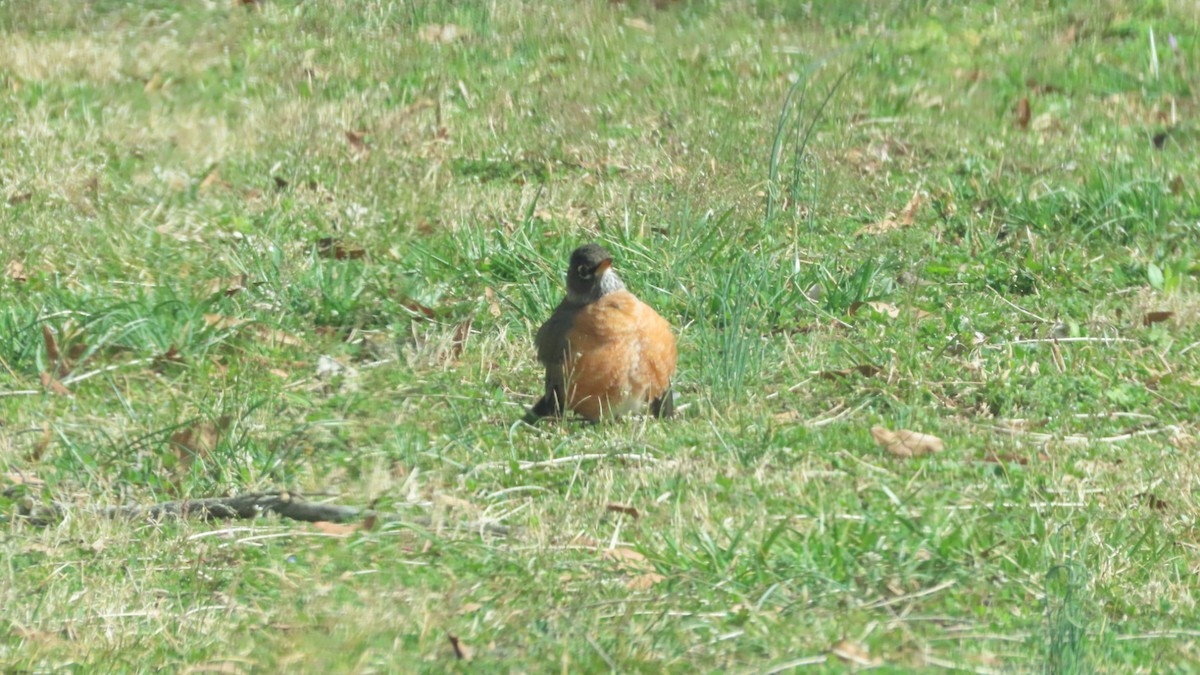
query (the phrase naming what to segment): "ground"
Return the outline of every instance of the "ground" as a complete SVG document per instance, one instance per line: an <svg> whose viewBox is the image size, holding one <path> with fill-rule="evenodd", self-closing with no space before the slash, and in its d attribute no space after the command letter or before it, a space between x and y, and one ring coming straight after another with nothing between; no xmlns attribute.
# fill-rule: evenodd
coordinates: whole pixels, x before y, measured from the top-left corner
<svg viewBox="0 0 1200 675"><path fill-rule="evenodd" d="M239 671L664 671L916 670L1109 672L1190 670L1199 659L1200 330L1197 94L1200 12L1191 2L790 2L786 0L285 2L15 2L0 6L0 577L0 669ZM566 255L583 241L603 242L628 286L678 329L677 419L519 424L541 387L532 336L562 295ZM101 508L274 489L400 516L345 523L107 520ZM57 502L51 523L21 515Z"/></svg>

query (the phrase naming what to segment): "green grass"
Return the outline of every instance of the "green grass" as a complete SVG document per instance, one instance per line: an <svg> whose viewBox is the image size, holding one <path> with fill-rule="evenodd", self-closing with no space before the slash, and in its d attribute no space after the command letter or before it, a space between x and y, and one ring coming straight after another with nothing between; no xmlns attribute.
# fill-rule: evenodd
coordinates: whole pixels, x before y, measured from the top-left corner
<svg viewBox="0 0 1200 675"><path fill-rule="evenodd" d="M1200 657L1197 422L1200 417L1200 247L1195 72L1200 66L1200 15L1189 3L956 3L634 2L180 3L5 3L0 12L0 449L0 669L299 671L762 671L848 669L1083 672L1189 672ZM678 419L513 426L540 388L532 335L561 296L566 254L591 239L608 245L627 284L678 328ZM275 488L334 494L337 502L448 521L494 519L514 529L506 539L404 523L344 537L293 521L141 523L104 521L91 508ZM922 431L945 441L942 454L900 460L873 443L871 426ZM39 528L15 514L49 498L74 505L60 524ZM916 191L923 197L910 225L880 232L872 226L899 214ZM174 436L221 427L211 447L183 447ZM53 373L71 396L43 387L41 374ZM347 368L318 374L322 355ZM69 367L46 351L45 328ZM470 652L459 662L449 636Z"/></svg>

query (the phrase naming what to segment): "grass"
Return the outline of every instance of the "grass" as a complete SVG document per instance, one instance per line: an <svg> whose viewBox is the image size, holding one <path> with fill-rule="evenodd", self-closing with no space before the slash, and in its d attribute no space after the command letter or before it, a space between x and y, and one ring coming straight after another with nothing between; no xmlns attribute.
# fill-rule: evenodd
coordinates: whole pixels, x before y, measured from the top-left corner
<svg viewBox="0 0 1200 675"><path fill-rule="evenodd" d="M1200 311L1194 70L1200 62L1200 17L1189 3L946 3L638 2L180 3L8 3L0 7L0 268L0 468L3 472L0 665L5 671L56 669L277 671L573 670L778 672L789 668L1071 672L1190 671L1199 657L1196 514ZM589 239L607 244L625 281L679 330L679 419L512 427L539 391L532 334L561 296L566 254ZM335 494L338 502L443 520L495 519L516 529L507 540L406 523L347 534L271 518L245 523L110 523L90 508L274 488ZM872 425L938 435L946 451L913 459L894 458L872 442ZM75 506L59 524L40 528L16 515L22 506L52 498Z"/></svg>

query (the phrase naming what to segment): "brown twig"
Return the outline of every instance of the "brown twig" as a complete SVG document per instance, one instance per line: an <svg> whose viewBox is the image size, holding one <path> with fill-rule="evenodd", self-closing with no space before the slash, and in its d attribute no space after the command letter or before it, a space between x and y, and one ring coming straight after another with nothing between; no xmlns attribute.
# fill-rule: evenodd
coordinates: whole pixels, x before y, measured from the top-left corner
<svg viewBox="0 0 1200 675"><path fill-rule="evenodd" d="M549 468L587 461L610 459L639 462L656 463L660 460L652 456L629 453L589 453L562 457L539 461L521 461L517 463L517 469L523 471L541 468ZM512 466L510 462L490 462L477 465L471 470L471 474L487 469L500 468L511 470Z"/></svg>
<svg viewBox="0 0 1200 675"><path fill-rule="evenodd" d="M404 522L426 527L434 525L434 520L425 516L405 516L348 506L308 501L299 495L284 491L246 493L234 496L172 501L146 505L115 506L99 509L95 512L112 519L163 521L184 518L196 518L207 520L253 519L264 514L273 513L281 517L304 522L351 522L373 517L381 522ZM58 519L73 507L62 503L53 503L48 506L30 506L22 513L37 525L45 525ZM485 521L445 522L454 529L506 537L510 532L508 527Z"/></svg>

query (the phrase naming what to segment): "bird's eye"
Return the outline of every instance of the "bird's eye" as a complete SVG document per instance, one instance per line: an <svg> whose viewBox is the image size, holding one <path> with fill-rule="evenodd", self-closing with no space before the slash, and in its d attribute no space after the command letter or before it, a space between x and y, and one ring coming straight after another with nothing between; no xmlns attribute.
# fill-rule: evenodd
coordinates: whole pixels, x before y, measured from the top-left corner
<svg viewBox="0 0 1200 675"><path fill-rule="evenodd" d="M592 274L589 271L586 265L579 265L577 268L580 278L584 279L588 279L592 278Z"/></svg>

